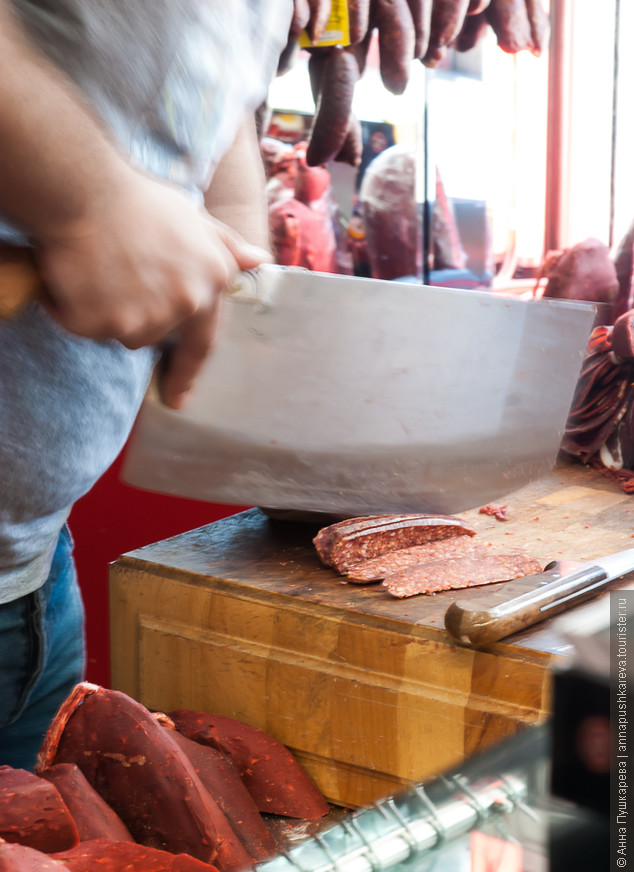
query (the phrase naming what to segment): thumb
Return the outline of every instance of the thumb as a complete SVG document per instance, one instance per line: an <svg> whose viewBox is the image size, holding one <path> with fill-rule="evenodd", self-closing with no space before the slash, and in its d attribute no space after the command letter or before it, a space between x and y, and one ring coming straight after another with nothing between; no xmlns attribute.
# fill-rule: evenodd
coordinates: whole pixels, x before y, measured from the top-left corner
<svg viewBox="0 0 634 872"><path fill-rule="evenodd" d="M271 263L274 259L272 253L268 250L250 243L231 228L216 219L212 219L213 225L213 232L220 238L235 260L241 270L252 269L263 263Z"/></svg>

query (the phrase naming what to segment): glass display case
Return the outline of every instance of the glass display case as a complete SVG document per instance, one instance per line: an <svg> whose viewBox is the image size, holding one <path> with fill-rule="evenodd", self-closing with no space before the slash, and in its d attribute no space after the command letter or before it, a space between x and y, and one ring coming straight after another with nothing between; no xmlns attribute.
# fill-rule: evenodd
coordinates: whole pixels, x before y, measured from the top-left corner
<svg viewBox="0 0 634 872"><path fill-rule="evenodd" d="M365 71L355 87L353 109L363 126L363 156L357 168L333 160L327 164L343 234L350 232L356 246L362 233L361 182L377 156L394 146L408 150L416 164L416 181L407 183L412 213L418 223L419 256L404 267L402 276L444 286L487 288L514 284L516 292L530 291L549 251L565 248L593 236L612 248L624 237L633 220L634 173L629 155L632 121L626 105L631 88L633 61L626 45L634 11L621 0L608 0L599 8L589 0L542 2L550 20L550 37L539 53L503 51L490 31L466 52L451 48L433 69L413 60L408 85L402 95L391 95L381 83L377 49L369 52ZM289 70L275 80L269 96L273 114L271 134L287 141L307 136L315 108L308 74L308 53L300 52ZM369 274L368 260L337 267ZM392 215L402 222L404 199Z"/></svg>

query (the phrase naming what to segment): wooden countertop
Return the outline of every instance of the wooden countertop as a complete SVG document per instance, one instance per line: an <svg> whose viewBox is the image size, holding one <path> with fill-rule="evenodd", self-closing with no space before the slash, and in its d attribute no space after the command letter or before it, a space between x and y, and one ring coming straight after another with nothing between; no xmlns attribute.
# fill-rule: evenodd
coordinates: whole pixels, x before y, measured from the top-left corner
<svg viewBox="0 0 634 872"><path fill-rule="evenodd" d="M252 588L346 611L351 619L355 613L444 632L444 614L450 603L466 591L449 591L397 600L379 584L361 585L350 583L320 562L311 540L319 528L312 524L273 520L258 509L251 509L202 527L130 552L123 559L148 562L186 574L189 582L205 584L214 578ZM560 557L585 560L634 546L634 498L594 469L561 460L552 474L513 493L498 502L506 505L507 520L501 521L474 510L458 514L476 528L478 537L501 547L523 551L546 562ZM566 655L570 647L552 630L555 617L497 644L514 644L550 654ZM468 599L476 599L488 593L486 588L469 590ZM612 586L625 588L634 581L632 573Z"/></svg>
<svg viewBox="0 0 634 872"><path fill-rule="evenodd" d="M316 525L271 520L257 508L127 553L112 565L110 575L112 684L152 709L167 711L178 708L217 712L266 730L292 750L332 804L357 807L445 770L466 757L549 717L552 700L552 669L571 660L572 648L557 631L557 616L484 649L473 649L454 641L444 629L444 613L451 602L466 591L451 591L402 599L393 598L381 585L350 584L320 563L312 543ZM508 495L506 522L472 510L463 514L483 539L544 559L589 559L634 546L634 499L600 473L577 464L560 462L552 474ZM469 600L487 594L491 586L468 590ZM626 588L634 579L632 573L613 585Z"/></svg>

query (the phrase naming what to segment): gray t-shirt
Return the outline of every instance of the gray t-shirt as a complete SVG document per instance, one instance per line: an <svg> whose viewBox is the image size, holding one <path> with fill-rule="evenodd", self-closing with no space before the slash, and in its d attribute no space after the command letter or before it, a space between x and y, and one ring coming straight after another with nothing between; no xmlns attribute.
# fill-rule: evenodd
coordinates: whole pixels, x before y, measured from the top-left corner
<svg viewBox="0 0 634 872"><path fill-rule="evenodd" d="M230 145L247 111L253 111L264 99L288 32L293 0L76 0L11 0L37 46L75 81L111 129L133 164L182 186L200 198L219 160ZM116 341L97 342L71 335L55 324L36 303L10 321L0 322L0 604L29 593L45 582L56 540L74 502L90 489L123 447L147 387L157 353L149 347L131 352ZM0 215L0 241L23 239Z"/></svg>

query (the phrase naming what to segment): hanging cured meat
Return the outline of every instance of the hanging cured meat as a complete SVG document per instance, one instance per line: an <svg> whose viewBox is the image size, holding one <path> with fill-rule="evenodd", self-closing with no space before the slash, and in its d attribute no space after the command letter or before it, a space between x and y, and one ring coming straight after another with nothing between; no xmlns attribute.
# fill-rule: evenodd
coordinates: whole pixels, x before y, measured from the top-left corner
<svg viewBox="0 0 634 872"><path fill-rule="evenodd" d="M620 316L613 325L599 325L592 332L563 436L562 450L584 463L591 463L617 480L628 493L634 491L634 309Z"/></svg>
<svg viewBox="0 0 634 872"><path fill-rule="evenodd" d="M412 61L419 59L427 67L436 67L443 59L450 47L464 52L474 47L491 28L502 51L512 53L527 50L538 56L544 50L549 32L549 18L540 0L348 0L349 46L320 45L320 39L326 35L333 5L332 0L294 0L294 13L289 32L289 45L297 44L300 28L304 26L310 45L310 55L327 57L329 68L323 87L312 90L316 108L313 127L310 135L307 161L312 166L341 155L340 159L356 165L358 150L354 148L342 149L351 127L352 100L355 87L365 68L365 58L371 38L376 37L379 59L379 72L385 88L394 94L402 94L409 81ZM288 59L293 57L293 50L286 50L283 70L288 69Z"/></svg>

